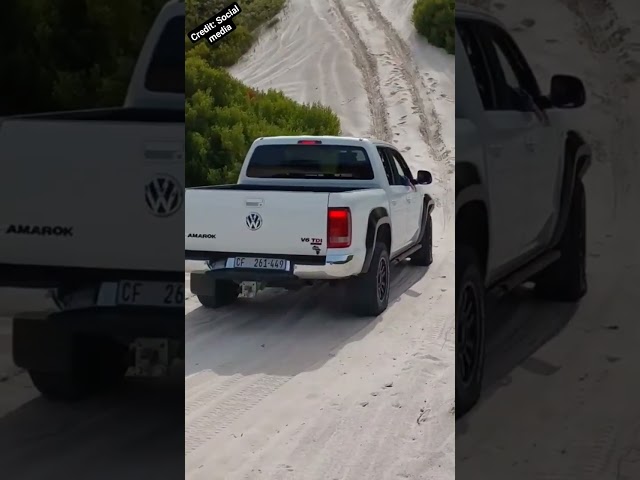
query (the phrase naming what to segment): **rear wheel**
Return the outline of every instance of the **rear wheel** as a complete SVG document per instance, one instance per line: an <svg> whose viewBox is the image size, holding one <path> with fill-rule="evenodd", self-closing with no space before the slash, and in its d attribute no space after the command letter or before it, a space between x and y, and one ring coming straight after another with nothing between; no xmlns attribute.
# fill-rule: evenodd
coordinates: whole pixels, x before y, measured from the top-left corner
<svg viewBox="0 0 640 480"><path fill-rule="evenodd" d="M536 293L543 298L551 300L572 302L580 299L587 293L586 261L586 192L582 182L579 178L576 182L569 216L565 230L559 246L561 257L544 271L535 279L536 285Z"/></svg>
<svg viewBox="0 0 640 480"><path fill-rule="evenodd" d="M89 339L78 339L75 343L69 370L59 371L45 371L28 369L28 372L35 387L45 398L54 401L75 401L94 393L111 389L115 387L123 380L128 368L127 348L109 339L93 338Z"/></svg>
<svg viewBox="0 0 640 480"><path fill-rule="evenodd" d="M239 291L239 285L229 280L214 280L212 295L197 295L198 299L203 306L207 308L219 308L231 304L238 299Z"/></svg>
<svg viewBox="0 0 640 480"><path fill-rule="evenodd" d="M424 234L421 243L421 249L411 256L410 262L414 265L421 266L429 266L433 262L432 243L432 218L430 213L427 216Z"/></svg>
<svg viewBox="0 0 640 480"><path fill-rule="evenodd" d="M461 416L471 409L477 402L480 396L484 371L485 349L485 298L484 283L476 253L473 248L464 245L456 248L456 310L455 315L456 345L456 363L455 367L456 381L456 416Z"/></svg>
<svg viewBox="0 0 640 480"><path fill-rule="evenodd" d="M352 280L350 293L352 297L354 313L361 316L377 316L384 312L388 306L391 280L390 264L389 255L387 247L384 243L379 242L375 244L371 265L367 273L360 275Z"/></svg>

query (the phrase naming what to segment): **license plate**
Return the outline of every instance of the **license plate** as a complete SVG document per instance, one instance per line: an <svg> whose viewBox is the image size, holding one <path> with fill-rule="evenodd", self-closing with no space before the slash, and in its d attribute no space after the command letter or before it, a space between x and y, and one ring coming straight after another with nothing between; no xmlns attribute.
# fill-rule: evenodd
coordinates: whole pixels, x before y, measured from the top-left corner
<svg viewBox="0 0 640 480"><path fill-rule="evenodd" d="M284 271L289 270L290 263L288 260L269 258L241 257L235 257L233 263L233 268L248 269L273 270L279 270Z"/></svg>
<svg viewBox="0 0 640 480"><path fill-rule="evenodd" d="M115 303L122 306L140 306L163 307L178 307L184 305L184 284L173 282L162 282L140 281L125 280L118 282Z"/></svg>

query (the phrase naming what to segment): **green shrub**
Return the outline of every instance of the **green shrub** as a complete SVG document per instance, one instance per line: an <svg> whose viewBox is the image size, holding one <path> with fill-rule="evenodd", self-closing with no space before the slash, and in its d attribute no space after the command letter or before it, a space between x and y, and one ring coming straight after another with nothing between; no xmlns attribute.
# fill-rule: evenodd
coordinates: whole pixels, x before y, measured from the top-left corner
<svg viewBox="0 0 640 480"><path fill-rule="evenodd" d="M7 47L0 56L0 92L7 92L0 102L0 116L48 111L121 106L125 98L131 75L142 45L149 29L166 0L139 0L134 2L106 0L59 0L55 1L37 0L22 0L18 2L2 2L3 27L0 31L0 44Z"/></svg>
<svg viewBox="0 0 640 480"><path fill-rule="evenodd" d="M445 49L449 54L454 54L455 50L455 0L416 0L413 9L412 19L416 30L428 40L433 45Z"/></svg>
<svg viewBox="0 0 640 480"><path fill-rule="evenodd" d="M283 135L339 135L341 126L336 115L328 108L318 104L309 105L297 103L274 90L258 92L235 79L223 69L236 63L242 55L250 49L255 40L256 29L271 22L284 4L284 0L246 0L239 3L243 11L234 19L237 29L212 46L205 39L194 46L190 41L186 40L185 91L186 96L185 113L186 149L185 179L187 187L235 182L246 153L254 140L262 136ZM201 23L226 6L228 1L187 0L186 6L188 30Z"/></svg>
<svg viewBox="0 0 640 480"><path fill-rule="evenodd" d="M188 55L185 73L187 98L185 109L186 151L187 164L185 172L186 186L227 183L235 182L243 160L252 142L258 137L276 135L338 135L341 129L337 116L328 108L317 104L311 105L299 104L277 91L257 92L244 85L222 69L211 68L204 59L194 55Z"/></svg>
<svg viewBox="0 0 640 480"><path fill-rule="evenodd" d="M209 45L206 40L202 40L194 47L188 41L187 49L200 47L201 43L207 50L199 49L200 53L204 55L212 66L227 67L234 65L244 53L248 51L256 40L256 32L261 26L266 25L274 18L285 5L285 0L246 0L240 3L241 13L234 17L233 21L236 26L236 30L213 45ZM229 0L186 0L187 32L230 4Z"/></svg>

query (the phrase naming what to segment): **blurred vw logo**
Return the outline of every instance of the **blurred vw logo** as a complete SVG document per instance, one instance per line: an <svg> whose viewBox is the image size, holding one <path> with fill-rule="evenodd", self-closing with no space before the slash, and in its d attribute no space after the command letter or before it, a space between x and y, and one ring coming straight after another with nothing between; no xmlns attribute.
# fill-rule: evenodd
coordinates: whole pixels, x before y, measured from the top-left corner
<svg viewBox="0 0 640 480"><path fill-rule="evenodd" d="M258 230L262 225L262 218L258 213L252 212L246 218L246 224L249 229L253 231Z"/></svg>
<svg viewBox="0 0 640 480"><path fill-rule="evenodd" d="M184 195L184 190L179 182L172 176L165 174L160 174L145 185L145 201L151 213L159 217L167 217L172 215L179 211L182 206Z"/></svg>

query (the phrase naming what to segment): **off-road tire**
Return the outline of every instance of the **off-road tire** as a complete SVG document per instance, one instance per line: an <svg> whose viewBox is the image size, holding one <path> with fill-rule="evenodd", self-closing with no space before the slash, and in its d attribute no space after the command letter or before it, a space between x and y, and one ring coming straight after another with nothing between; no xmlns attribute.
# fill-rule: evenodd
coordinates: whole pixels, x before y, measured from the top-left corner
<svg viewBox="0 0 640 480"><path fill-rule="evenodd" d="M432 219L431 214L427 214L425 229L421 242L422 248L411 256L410 263L417 266L429 266L433 262L432 241Z"/></svg>
<svg viewBox="0 0 640 480"><path fill-rule="evenodd" d="M536 294L542 298L555 301L576 302L586 294L588 288L586 274L586 194L584 186L581 180L577 179L575 185L566 227L559 245L561 257L535 278L536 288Z"/></svg>
<svg viewBox="0 0 640 480"><path fill-rule="evenodd" d="M369 270L365 273L351 280L349 287L349 294L352 299L352 309L355 314L359 316L377 316L384 312L388 306L391 281L391 274L390 270L391 264L387 246L381 242L376 242Z"/></svg>
<svg viewBox="0 0 640 480"><path fill-rule="evenodd" d="M122 382L128 368L127 348L110 341L101 339L83 340L75 349L69 370L52 372L48 371L28 370L32 382L38 391L49 400L59 402L72 402L80 400L92 394L113 389Z"/></svg>
<svg viewBox="0 0 640 480"><path fill-rule="evenodd" d="M79 400L93 392L92 391L91 385L85 380L71 372L51 372L29 371L30 378L38 391L48 400L60 402L69 402Z"/></svg>
<svg viewBox="0 0 640 480"><path fill-rule="evenodd" d="M214 287L212 295L197 295L199 302L206 308L210 308L214 309L229 305L233 303L237 300L239 293L239 286L234 282L227 280L216 280L214 283Z"/></svg>
<svg viewBox="0 0 640 480"><path fill-rule="evenodd" d="M485 336L486 322L484 281L477 255L474 249L466 245L457 245L456 250L455 309L456 358L455 375L456 405L456 417L460 417L469 411L477 402L481 393L485 359ZM465 349L465 345L470 345L469 340L475 345Z"/></svg>

